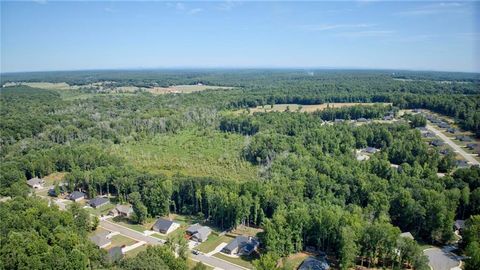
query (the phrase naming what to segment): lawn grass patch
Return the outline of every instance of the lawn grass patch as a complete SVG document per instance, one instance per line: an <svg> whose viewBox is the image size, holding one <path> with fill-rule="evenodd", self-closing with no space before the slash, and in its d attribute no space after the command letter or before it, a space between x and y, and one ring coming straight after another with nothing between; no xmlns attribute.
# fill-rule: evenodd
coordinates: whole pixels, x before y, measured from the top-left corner
<svg viewBox="0 0 480 270"><path fill-rule="evenodd" d="M112 247L116 246L120 246L120 247L124 246L128 246L136 243L137 241L134 240L128 237L119 234L111 237L111 245Z"/></svg>
<svg viewBox="0 0 480 270"><path fill-rule="evenodd" d="M230 242L235 238L227 236L226 235L220 236L216 234L212 233L205 242L201 243L196 249L204 253L207 253L213 251L219 244L223 243L227 243L228 244Z"/></svg>
<svg viewBox="0 0 480 270"><path fill-rule="evenodd" d="M250 263L254 260L258 258L257 257L252 255L253 256L243 256L239 258L235 258L227 256L221 253L217 253L213 255L213 256L218 258L232 263L249 269L253 269L253 265Z"/></svg>

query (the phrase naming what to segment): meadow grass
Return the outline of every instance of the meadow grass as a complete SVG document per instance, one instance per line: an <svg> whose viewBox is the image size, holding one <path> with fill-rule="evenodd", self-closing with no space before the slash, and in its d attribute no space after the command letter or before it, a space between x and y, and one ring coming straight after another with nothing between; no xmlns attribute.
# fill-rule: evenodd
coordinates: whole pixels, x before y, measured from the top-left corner
<svg viewBox="0 0 480 270"><path fill-rule="evenodd" d="M112 146L112 152L123 157L130 162L136 167L142 170L160 173L170 176L177 174L189 176L206 177L213 177L219 179L242 180L251 180L256 179L258 172L258 168L241 158L241 152L246 142L246 137L236 134L223 133L219 131L211 130L206 131L186 130L176 134L172 134L158 135L140 142L131 142Z"/></svg>

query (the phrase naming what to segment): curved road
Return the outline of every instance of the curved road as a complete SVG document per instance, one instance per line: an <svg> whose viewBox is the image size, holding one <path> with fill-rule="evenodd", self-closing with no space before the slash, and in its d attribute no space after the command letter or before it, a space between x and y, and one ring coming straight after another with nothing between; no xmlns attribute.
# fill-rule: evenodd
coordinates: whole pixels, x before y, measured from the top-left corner
<svg viewBox="0 0 480 270"><path fill-rule="evenodd" d="M468 153L455 143L449 138L439 131L439 130L428 124L425 127L439 137L446 143L455 150L455 152L459 153L463 158L473 165L480 165L480 162L475 159L472 155Z"/></svg>
<svg viewBox="0 0 480 270"><path fill-rule="evenodd" d="M100 220L99 226L107 230L112 231L116 231L126 236L138 241L143 241L149 244L154 245L162 245L166 241L151 236L147 236L142 233L109 221L107 220ZM217 269L232 270L243 270L248 269L214 257L208 256L201 254L198 255L190 254L191 258L196 261L200 261Z"/></svg>
<svg viewBox="0 0 480 270"><path fill-rule="evenodd" d="M429 258L429 264L433 270L450 270L453 268L460 266L460 258L451 253L451 249L447 247L441 249L436 247L435 248L431 248L424 250L424 254Z"/></svg>

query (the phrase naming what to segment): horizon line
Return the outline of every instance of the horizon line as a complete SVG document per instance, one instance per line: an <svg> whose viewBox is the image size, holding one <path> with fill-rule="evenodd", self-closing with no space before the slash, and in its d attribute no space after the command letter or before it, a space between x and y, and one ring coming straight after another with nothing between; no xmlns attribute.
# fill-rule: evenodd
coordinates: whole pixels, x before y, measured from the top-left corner
<svg viewBox="0 0 480 270"><path fill-rule="evenodd" d="M241 67L225 66L209 67L203 66L173 66L169 67L136 67L114 68L103 68L69 69L36 70L12 71L0 72L1 75L28 73L37 73L60 72L85 72L92 71L90 72L101 71L144 71L167 70L337 70L366 71L399 71L422 72L437 72L460 73L480 74L480 71L460 71L446 70L424 69L393 68L384 68L380 67L376 68L370 67L341 67L319 66L286 66L282 67L278 66L245 66Z"/></svg>

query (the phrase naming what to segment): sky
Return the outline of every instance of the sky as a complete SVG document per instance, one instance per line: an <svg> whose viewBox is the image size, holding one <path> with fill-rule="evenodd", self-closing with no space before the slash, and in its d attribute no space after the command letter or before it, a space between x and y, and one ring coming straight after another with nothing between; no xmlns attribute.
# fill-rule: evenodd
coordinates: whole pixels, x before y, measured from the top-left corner
<svg viewBox="0 0 480 270"><path fill-rule="evenodd" d="M170 68L343 68L430 70L480 72L480 2L429 1L425 2L393 1L282 2L237 2L227 1L207 2L99 1L95 2L51 1L39 0L29 2L1 1L1 72L103 69Z"/></svg>

